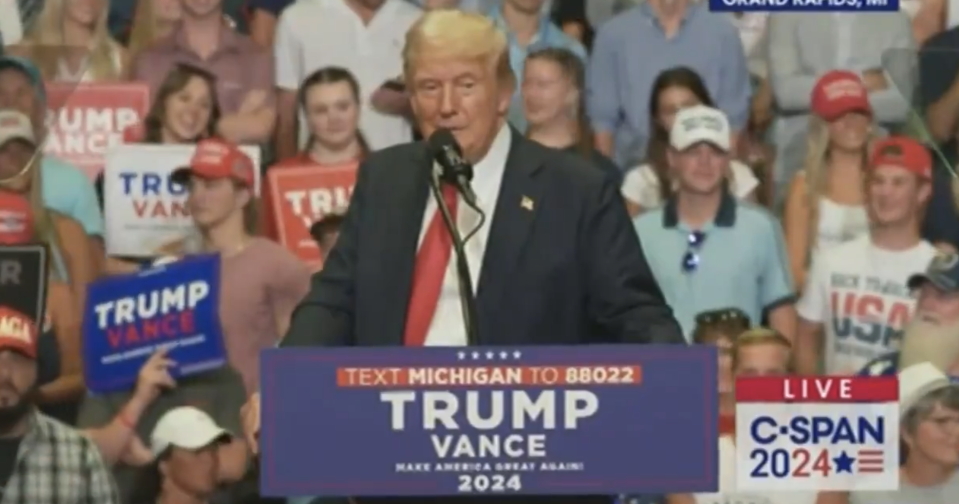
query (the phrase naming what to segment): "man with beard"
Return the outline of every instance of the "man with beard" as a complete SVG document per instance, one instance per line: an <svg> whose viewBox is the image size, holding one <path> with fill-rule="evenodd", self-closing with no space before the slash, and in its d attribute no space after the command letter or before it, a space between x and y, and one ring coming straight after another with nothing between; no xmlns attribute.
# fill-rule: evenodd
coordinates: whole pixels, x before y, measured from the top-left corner
<svg viewBox="0 0 959 504"><path fill-rule="evenodd" d="M4 504L92 503L101 504L119 504L119 497L111 476L95 444L77 431L37 411L34 402L37 386L37 332L35 322L22 313L6 307L0 307L0 490Z"/></svg>
<svg viewBox="0 0 959 504"><path fill-rule="evenodd" d="M918 294L915 315L903 334L901 350L880 357L867 364L859 374L869 376L883 376L896 375L899 370L919 362L931 362L951 376L952 381L959 382L959 255L949 252L940 254L931 261L925 273L914 275L908 280L908 287Z"/></svg>

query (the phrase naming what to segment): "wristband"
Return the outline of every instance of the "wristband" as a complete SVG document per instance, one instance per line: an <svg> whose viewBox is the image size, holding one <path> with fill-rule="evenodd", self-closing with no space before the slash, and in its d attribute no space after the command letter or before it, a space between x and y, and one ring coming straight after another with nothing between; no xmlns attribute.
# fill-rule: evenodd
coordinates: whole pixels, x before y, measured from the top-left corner
<svg viewBox="0 0 959 504"><path fill-rule="evenodd" d="M125 411L121 411L115 418L120 424L126 427L131 430L135 430L136 426L136 422L131 421L129 417Z"/></svg>

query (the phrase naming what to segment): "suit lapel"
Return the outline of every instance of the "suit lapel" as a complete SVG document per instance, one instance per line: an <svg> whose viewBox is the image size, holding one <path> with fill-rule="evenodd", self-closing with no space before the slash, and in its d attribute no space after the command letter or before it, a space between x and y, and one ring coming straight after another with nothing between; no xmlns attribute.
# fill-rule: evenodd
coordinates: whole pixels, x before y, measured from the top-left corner
<svg viewBox="0 0 959 504"><path fill-rule="evenodd" d="M512 129L512 139L482 264L477 292L479 310L488 314L479 316L481 320L489 320L492 314L488 312L502 296L503 289L507 287L524 249L538 210L543 198L542 185L537 184L534 177L542 166L543 160L535 145Z"/></svg>
<svg viewBox="0 0 959 504"><path fill-rule="evenodd" d="M411 158L412 170L405 169L405 163L399 163L392 169L396 170L392 177L386 177L392 185L384 191L390 195L388 204L375 206L385 211L384 215L372 218L382 220L382 226L378 226L382 233L381 239L392 242L384 245L384 250L391 250L389 265L385 267L388 277L381 286L384 299L397 300L385 306L382 321L384 345L403 344L403 333L414 273L416 255L429 192L428 177L431 164L425 144L420 143Z"/></svg>

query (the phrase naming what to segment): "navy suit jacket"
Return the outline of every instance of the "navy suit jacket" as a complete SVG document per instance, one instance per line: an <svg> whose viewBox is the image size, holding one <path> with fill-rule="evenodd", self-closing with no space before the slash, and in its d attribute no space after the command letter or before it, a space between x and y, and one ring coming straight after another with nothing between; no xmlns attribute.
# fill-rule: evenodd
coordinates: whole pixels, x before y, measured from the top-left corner
<svg viewBox="0 0 959 504"><path fill-rule="evenodd" d="M612 342L685 344L685 340L650 270L616 184L588 160L529 141L514 131L490 232L477 287L478 336L480 345L575 344ZM313 276L311 290L292 315L291 327L280 346L401 346L419 238L427 202L432 161L425 143L402 144L371 154L360 167L351 202L337 241L322 271Z"/></svg>

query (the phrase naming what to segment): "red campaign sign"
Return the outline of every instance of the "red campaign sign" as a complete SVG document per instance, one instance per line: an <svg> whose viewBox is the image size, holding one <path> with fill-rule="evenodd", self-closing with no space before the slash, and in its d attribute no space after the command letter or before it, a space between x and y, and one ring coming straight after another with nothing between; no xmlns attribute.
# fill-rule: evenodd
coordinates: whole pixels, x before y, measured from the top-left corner
<svg viewBox="0 0 959 504"><path fill-rule="evenodd" d="M345 209L349 202L356 179L358 162L335 166L307 165L296 167L280 167L267 171L270 207L278 240L282 245L313 267L319 269L322 265L319 249L309 233L310 226L331 212Z"/></svg>
<svg viewBox="0 0 959 504"><path fill-rule="evenodd" d="M91 179L95 179L103 168L106 155L110 147L123 143L124 130L142 124L150 106L149 86L144 83L90 83L78 84L56 83L47 85L48 101L48 111L47 118L48 132L45 144L45 152L80 167Z"/></svg>

